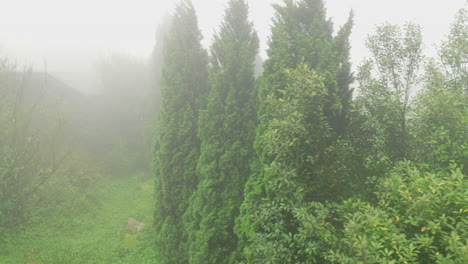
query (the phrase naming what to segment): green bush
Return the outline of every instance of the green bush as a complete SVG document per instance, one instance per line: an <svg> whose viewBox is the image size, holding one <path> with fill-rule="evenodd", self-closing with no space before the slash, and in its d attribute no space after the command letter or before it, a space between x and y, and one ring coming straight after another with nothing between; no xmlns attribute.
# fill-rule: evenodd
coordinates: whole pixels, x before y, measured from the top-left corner
<svg viewBox="0 0 468 264"><path fill-rule="evenodd" d="M434 172L425 171L408 162L402 162L391 171L388 176L379 183L377 191L378 202L374 204L354 199L347 200L340 204L311 203L308 208L297 209L295 216L301 223L300 233L294 237L294 243L301 243L304 251L310 255L309 261L303 263L314 263L315 259L322 258L329 263L434 263L468 263L468 183L458 167L454 165L447 169Z"/></svg>

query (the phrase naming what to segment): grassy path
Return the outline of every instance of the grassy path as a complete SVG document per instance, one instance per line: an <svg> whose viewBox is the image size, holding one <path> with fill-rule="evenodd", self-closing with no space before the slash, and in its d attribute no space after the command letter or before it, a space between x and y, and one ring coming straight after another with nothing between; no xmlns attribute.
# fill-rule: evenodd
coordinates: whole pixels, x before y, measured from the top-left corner
<svg viewBox="0 0 468 264"><path fill-rule="evenodd" d="M21 263L52 264L64 264L123 263L128 264L135 263L142 264L155 262L151 239L151 229L153 205L153 187L152 180L137 175L122 179L106 179L93 186L93 190L86 193L80 192L68 196L57 205L50 205L39 209L34 217L30 228L13 243L9 247L9 256L0 256L0 263L11 264ZM125 226L129 217L133 217L146 224L145 229L134 237L125 234ZM63 196L68 195L65 190Z"/></svg>

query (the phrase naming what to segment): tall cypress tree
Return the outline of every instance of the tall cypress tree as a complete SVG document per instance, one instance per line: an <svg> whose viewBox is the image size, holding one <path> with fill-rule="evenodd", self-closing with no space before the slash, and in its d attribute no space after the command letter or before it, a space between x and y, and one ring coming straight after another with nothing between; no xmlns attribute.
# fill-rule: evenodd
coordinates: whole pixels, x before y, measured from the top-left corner
<svg viewBox="0 0 468 264"><path fill-rule="evenodd" d="M155 197L156 203L154 215L154 223L156 231L156 250L161 259L161 263L187 263L187 236L182 221L182 217L188 206L189 199L197 186L196 165L199 157L200 141L197 135L198 126L197 121L200 110L204 105L204 101L209 89L207 65L208 61L206 52L200 44L201 34L198 28L196 14L192 3L188 0L183 0L176 8L175 13L172 18L172 24L166 39L163 55L162 78L162 103L158 128L155 142L154 169L156 177L155 186Z"/></svg>
<svg viewBox="0 0 468 264"><path fill-rule="evenodd" d="M185 217L187 230L189 235L189 257L190 263L232 263L231 254L237 247L237 238L233 230L235 220L239 213L239 207L243 200L243 190L245 182L250 172L250 162L253 151L252 147L255 131L255 123L256 117L254 88L255 76L255 60L258 49L258 38L252 24L248 19L248 7L245 0L230 0L224 16L224 21L219 32L215 36L211 47L210 60L211 68L210 77L212 88L206 110L202 112L199 122L199 133L201 141L201 154L198 162L197 169L200 180L197 190L192 197L190 206Z"/></svg>
<svg viewBox="0 0 468 264"><path fill-rule="evenodd" d="M305 190L296 206L309 201L328 199L332 196L334 178L332 166L324 163L324 154L337 137L344 133L348 115L347 111L351 98L350 84L352 77L349 67L349 46L348 39L352 25L352 16L335 37L332 22L326 18L326 10L322 0L284 0L282 5L275 5L276 13L272 29L272 35L269 41L268 58L264 64L264 72L258 83L259 97L258 124L254 146L258 156L253 163L253 172L247 182L245 188L245 199L241 208L241 212L236 224L236 232L240 238L241 247L246 247L246 255L263 249L254 245L255 238L267 234L274 236L275 228L268 229L264 224L272 219L258 214L264 208L285 205L275 194L275 186L270 185L283 177L277 173L272 173L271 169L279 157L270 149L271 141L270 134L277 130L272 127L277 109L271 108L277 104L269 104L267 98L275 98L280 101L292 96L284 93L294 89L285 89L295 80L288 75L286 69L293 69L302 64L307 70L296 72L304 80L309 80L306 74L319 74L310 79L321 84L311 83L310 86L325 87L320 90L320 104L309 108L308 104L317 104L316 97L309 98L310 102L302 99L298 100L303 106L300 110L309 109L321 114L297 112L307 117L301 117L301 123L307 130L305 138L315 137L315 140L300 140L289 142L303 153L294 153L282 161L281 167L294 168L295 182L291 183ZM298 227L294 225L293 220L286 217L275 223L283 227L278 229L294 232ZM293 117L280 117L289 122L300 122L287 119ZM324 131L316 131L321 127Z"/></svg>
<svg viewBox="0 0 468 264"><path fill-rule="evenodd" d="M328 95L325 107L325 113L336 135L341 135L344 129L346 112L351 100L351 90L349 85L353 81L349 59L349 37L353 24L352 13L346 23L334 37L333 34L333 24L326 16L326 9L322 0L302 0L298 1L284 0L282 5L274 5L276 12L272 29L272 35L269 41L268 58L264 65L263 85L259 88L261 97L265 97L269 93L285 87L286 78L284 69L295 68L298 64L303 62L311 69L322 72ZM268 110L261 105L259 116L261 120L264 118L268 119Z"/></svg>
<svg viewBox="0 0 468 264"><path fill-rule="evenodd" d="M331 120L331 125L334 129L338 137L339 136L343 136L350 120L349 114L351 105L353 89L349 86L354 80L354 78L351 67L350 54L350 45L349 38L352 30L354 14L351 12L347 22L339 30L333 40L333 44L336 60L337 73L336 74L337 90L336 94L338 98L337 102L338 104L334 116Z"/></svg>

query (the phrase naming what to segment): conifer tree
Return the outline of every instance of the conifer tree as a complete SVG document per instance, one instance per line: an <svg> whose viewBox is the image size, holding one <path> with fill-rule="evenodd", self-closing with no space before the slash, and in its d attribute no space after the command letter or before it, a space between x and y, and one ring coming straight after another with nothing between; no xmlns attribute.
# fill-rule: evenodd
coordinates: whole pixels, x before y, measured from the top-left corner
<svg viewBox="0 0 468 264"><path fill-rule="evenodd" d="M335 37L333 33L333 25L326 17L326 10L322 0L284 0L282 5L275 5L276 14L272 28L272 35L269 41L268 58L264 64L264 72L258 83L259 102L258 123L254 145L257 155L252 164L253 171L245 186L245 196L240 215L236 222L236 232L240 238L240 247L246 247L244 254L260 250L262 246L252 241L261 234L273 236L274 228L266 230L264 224L269 219L265 215L261 216L257 213L268 204L273 208L273 203L282 204L274 195L274 189L270 184L283 176L276 173L272 174L271 168L279 157L268 149L272 139L266 135L275 129L271 128L276 111L266 98L271 97L281 100L282 97L289 98L290 94L284 94L280 91L291 91L295 89L286 89L295 78L288 77L286 69L294 69L299 65L308 69L297 72L303 80L309 80L307 74L315 75L310 79L321 84L310 83L311 87L318 85L325 88L320 90L320 102L316 101L316 97L311 97L309 102L303 98L297 98L303 108L296 106L300 110L313 110L320 114L301 112L305 117L300 122L308 131L304 132L307 139L312 135L320 135L320 140L289 142L297 146L298 153L293 153L282 161L282 165L293 169L298 176L293 183L306 190L294 207L311 200L322 200L332 198L335 179L332 164L324 164L324 153L337 137L344 133L348 116L347 110L351 100L351 91L349 86L353 79L350 69L348 40L352 25L352 15ZM278 230L294 232L295 226L291 219L282 218L277 224ZM292 123L300 121L288 119L294 117L281 117ZM319 105L308 106L315 103Z"/></svg>
<svg viewBox="0 0 468 264"><path fill-rule="evenodd" d="M207 107L201 114L199 122L199 134L201 141L201 153L198 161L197 170L200 180L197 190L192 197L185 218L187 231L189 235L189 263L232 263L231 254L237 247L237 238L233 230L235 220L239 213L239 207L243 200L243 191L245 182L250 172L250 161L252 157L256 115L254 86L255 78L255 60L258 49L258 38L252 24L248 19L248 7L245 0L230 0L228 4L220 30L215 36L211 47L210 60L211 67L210 78L212 86Z"/></svg>
<svg viewBox="0 0 468 264"><path fill-rule="evenodd" d="M154 223L156 231L156 250L160 258L161 263L187 263L186 233L182 221L182 217L186 210L190 198L197 185L196 164L199 157L200 140L197 135L197 123L199 111L204 105L205 98L209 89L207 65L208 61L206 52L200 44L201 34L198 28L196 15L192 2L185 0L178 5L172 18L172 24L166 39L163 53L162 80L162 103L155 145L154 168L156 178L155 185L155 197L156 203L154 215Z"/></svg>
<svg viewBox="0 0 468 264"><path fill-rule="evenodd" d="M351 98L351 90L349 86L353 79L350 71L349 52L349 37L353 23L353 16L351 12L348 21L334 37L333 34L333 24L326 16L326 9L322 0L302 0L298 1L284 0L284 5L274 5L276 12L272 29L272 34L269 44L268 55L269 59L265 61L264 70L264 82L259 88L261 97L265 97L268 93L285 87L285 78L284 68L295 68L298 64L303 62L312 69L320 71L325 74L324 81L328 91L327 100L324 111L336 135L341 135L347 121L342 117L348 115L342 111L348 108ZM260 119L268 118L268 110L261 107L259 115Z"/></svg>
<svg viewBox="0 0 468 264"><path fill-rule="evenodd" d="M349 38L352 30L354 13L351 12L347 22L341 28L337 33L333 40L334 50L337 61L337 71L336 75L338 103L338 107L336 111L335 116L331 121L331 125L335 130L338 136L343 136L350 121L349 113L351 105L353 89L350 88L350 84L355 80L351 69L350 54L350 45Z"/></svg>

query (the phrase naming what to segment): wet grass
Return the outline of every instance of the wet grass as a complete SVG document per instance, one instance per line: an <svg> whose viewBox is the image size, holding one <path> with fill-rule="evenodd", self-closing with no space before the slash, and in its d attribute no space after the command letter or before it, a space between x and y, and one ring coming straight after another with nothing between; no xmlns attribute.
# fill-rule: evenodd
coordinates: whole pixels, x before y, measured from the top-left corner
<svg viewBox="0 0 468 264"><path fill-rule="evenodd" d="M82 185L76 188L61 190L58 186L53 199L61 201L56 203L49 203L37 209L27 229L6 245L3 251L8 253L0 258L0 263L72 264L115 263L136 264L155 263L154 246L152 242L152 232L151 228L153 209L153 180L141 174L136 174L126 178L102 178L93 181L85 192ZM145 223L145 228L141 233L134 235L125 234L125 226L129 217L133 217L140 221Z"/></svg>

